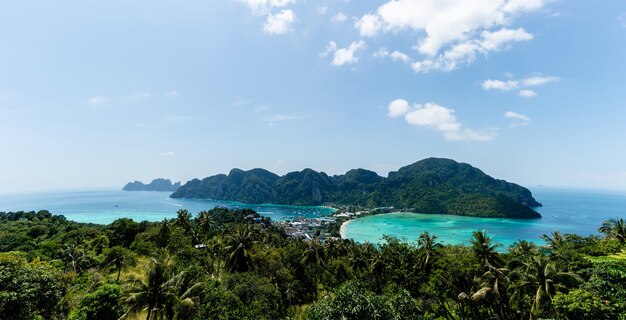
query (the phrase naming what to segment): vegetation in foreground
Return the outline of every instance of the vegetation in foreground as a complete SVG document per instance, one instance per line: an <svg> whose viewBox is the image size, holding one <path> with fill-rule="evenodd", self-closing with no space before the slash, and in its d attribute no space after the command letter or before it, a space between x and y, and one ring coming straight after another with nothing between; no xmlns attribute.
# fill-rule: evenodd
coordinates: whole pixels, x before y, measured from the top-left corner
<svg viewBox="0 0 626 320"><path fill-rule="evenodd" d="M475 231L469 246L440 245L436 236L424 232L416 243L406 243L390 237L378 248L370 244L358 244L348 240L306 241L286 237L284 232L250 210L235 211L218 208L193 216L181 209L176 219L159 222L135 222L129 219L120 219L106 226L76 223L46 211L0 213L0 319L379 319L626 319L626 225L623 219L608 220L599 229L605 236L584 237L556 232L545 236L545 247L521 240L500 254L486 231Z"/></svg>

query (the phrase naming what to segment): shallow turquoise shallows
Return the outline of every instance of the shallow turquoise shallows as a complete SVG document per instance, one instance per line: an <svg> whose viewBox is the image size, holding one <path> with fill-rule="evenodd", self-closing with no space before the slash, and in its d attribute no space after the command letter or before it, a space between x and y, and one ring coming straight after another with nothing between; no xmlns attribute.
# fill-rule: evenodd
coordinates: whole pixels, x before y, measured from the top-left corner
<svg viewBox="0 0 626 320"><path fill-rule="evenodd" d="M353 220L345 227L345 235L359 242L381 243L383 235L389 235L411 242L417 240L420 234L425 231L438 236L438 242L449 244L468 244L473 231L486 229L488 234L492 235L495 242L502 244L504 248L521 239L543 243L539 236L559 230L563 233L573 233L581 235L597 234L597 229L605 219L617 217L626 218L626 193L621 192L548 189L549 188L537 188L532 191L536 199L545 206L536 209L543 215L542 219L524 220L516 219L480 218L444 215L436 215L401 213L370 216Z"/></svg>
<svg viewBox="0 0 626 320"><path fill-rule="evenodd" d="M194 215L200 211L214 208L219 206L233 209L242 208L250 208L265 216L278 220L297 217L317 217L331 214L334 210L323 207L302 207L275 205L252 205L229 201L221 201L190 199L175 199L169 198L170 192L118 191L103 190L95 191L53 192L20 194L8 194L0 195L0 211L15 211L48 210L54 214L61 214L71 220L90 223L107 224L119 218L130 218L136 221L158 221L163 219L176 217L176 211L180 209L186 209Z"/></svg>
<svg viewBox="0 0 626 320"><path fill-rule="evenodd" d="M444 215L395 214L372 216L354 220L346 227L346 235L356 241L378 243L385 234L412 241L416 240L423 231L427 231L438 236L440 242L451 244L467 243L471 236L472 231L485 229L493 236L495 241L507 246L519 239L541 242L539 237L543 234L559 230L564 233L574 233L584 235L595 234L602 221L617 216L626 218L626 192L567 190L541 188L532 190L536 199L545 206L537 209L544 217L540 219L528 220L479 218ZM168 192L131 192L102 190L95 191L54 192L0 195L0 211L35 210L47 209L55 214L62 214L74 221L105 224L124 217L140 221L144 220L155 221L175 217L178 209L186 209L193 214L219 206L230 208L250 208L275 220L297 217L317 217L330 214L332 209L321 207L302 207L271 205L249 205L236 202L186 199L171 199Z"/></svg>

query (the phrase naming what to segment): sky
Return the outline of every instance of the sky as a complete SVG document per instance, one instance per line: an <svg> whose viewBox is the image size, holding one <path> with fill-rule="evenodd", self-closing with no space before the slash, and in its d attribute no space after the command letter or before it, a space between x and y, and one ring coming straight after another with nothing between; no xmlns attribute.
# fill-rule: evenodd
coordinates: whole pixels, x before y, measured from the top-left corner
<svg viewBox="0 0 626 320"><path fill-rule="evenodd" d="M374 1L338 0L152 0L66 1L0 0L0 192L15 192L122 186L129 181L163 177L183 182L237 169L265 168L279 174L309 168L335 175L353 168L367 168L385 176L388 172L428 157L445 157L472 164L493 176L530 187L538 185L626 190L626 1L508 0L385 0Z"/></svg>

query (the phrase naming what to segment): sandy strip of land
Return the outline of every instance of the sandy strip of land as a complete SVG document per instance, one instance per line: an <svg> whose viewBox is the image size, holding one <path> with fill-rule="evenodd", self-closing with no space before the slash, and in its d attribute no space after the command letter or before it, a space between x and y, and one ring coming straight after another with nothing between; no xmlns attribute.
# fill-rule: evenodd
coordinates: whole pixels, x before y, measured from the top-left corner
<svg viewBox="0 0 626 320"><path fill-rule="evenodd" d="M346 234L345 236L346 226L353 220L349 220L344 222L343 222L341 226L340 227L339 234L340 232L340 237L343 239L347 239Z"/></svg>

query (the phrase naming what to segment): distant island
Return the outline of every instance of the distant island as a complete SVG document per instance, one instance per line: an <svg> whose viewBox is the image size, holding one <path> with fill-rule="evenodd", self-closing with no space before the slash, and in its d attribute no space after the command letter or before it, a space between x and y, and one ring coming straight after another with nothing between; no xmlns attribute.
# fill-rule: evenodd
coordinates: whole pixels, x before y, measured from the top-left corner
<svg viewBox="0 0 626 320"><path fill-rule="evenodd" d="M263 169L254 169L247 171L233 168L228 175L221 174L201 179L194 179L181 186L169 197L176 198L193 198L236 201L253 204L267 203L306 206L314 206L326 204L347 205L357 205L370 208L381 208L431 214L447 214L482 217L528 218L538 218L542 216L532 208L542 206L533 197L529 190L519 185L502 180L494 179L471 165L441 158L428 158L389 173L388 177L382 177L372 171L361 169L353 169L342 175L329 176L323 172L307 169L280 176Z"/></svg>
<svg viewBox="0 0 626 320"><path fill-rule="evenodd" d="M173 192L177 190L181 185L180 181L172 184L171 180L167 179L159 178L153 180L149 184L145 184L140 181L136 181L127 183L123 188L124 191L166 191Z"/></svg>

